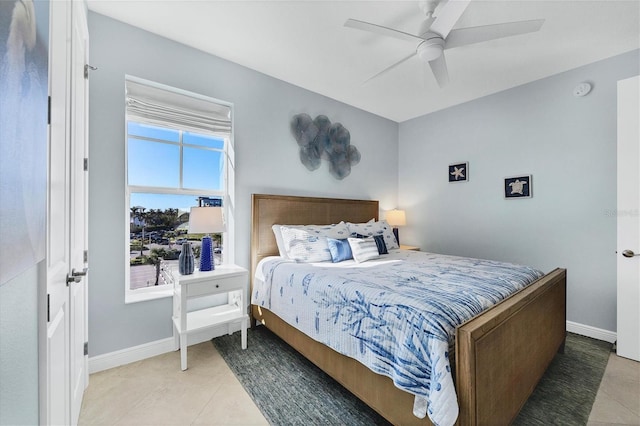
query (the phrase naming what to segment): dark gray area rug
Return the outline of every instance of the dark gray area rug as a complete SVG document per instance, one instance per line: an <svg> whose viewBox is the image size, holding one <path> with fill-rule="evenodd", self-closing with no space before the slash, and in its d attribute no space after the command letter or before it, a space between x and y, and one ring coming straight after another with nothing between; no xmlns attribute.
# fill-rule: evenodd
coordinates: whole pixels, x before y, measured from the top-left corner
<svg viewBox="0 0 640 426"><path fill-rule="evenodd" d="M248 348L242 351L240 341L240 332L212 339L214 345L271 425L388 425L389 423L330 377L263 326L248 330ZM519 425L586 425L608 358L612 344L569 333L564 353L556 356L514 424Z"/></svg>

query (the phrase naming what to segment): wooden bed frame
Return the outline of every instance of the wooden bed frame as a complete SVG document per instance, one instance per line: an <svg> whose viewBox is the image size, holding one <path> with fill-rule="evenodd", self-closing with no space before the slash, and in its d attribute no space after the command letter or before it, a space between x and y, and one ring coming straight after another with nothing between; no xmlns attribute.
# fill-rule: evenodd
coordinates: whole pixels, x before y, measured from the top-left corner
<svg viewBox="0 0 640 426"><path fill-rule="evenodd" d="M508 424L514 420L557 352L563 352L566 333L566 269L555 269L526 288L458 327L456 331L456 389L460 410L457 425ZM251 305L252 318L267 327L389 421L396 425L431 425L429 418L419 419L412 414L414 396L395 387L388 377L376 374L354 359L342 355L305 335L266 309ZM378 218L378 201L254 194L252 200L251 282L258 263L263 257L279 254L272 228L272 224L332 224L342 220L356 223Z"/></svg>

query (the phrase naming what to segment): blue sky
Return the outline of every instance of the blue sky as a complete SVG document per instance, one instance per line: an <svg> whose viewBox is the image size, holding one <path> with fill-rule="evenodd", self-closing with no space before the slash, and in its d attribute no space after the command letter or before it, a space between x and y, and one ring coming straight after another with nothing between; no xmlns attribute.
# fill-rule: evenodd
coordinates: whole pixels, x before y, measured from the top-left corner
<svg viewBox="0 0 640 426"><path fill-rule="evenodd" d="M180 188L180 133L175 130L161 128L129 122L128 127L129 134L153 140L145 140L132 137L128 137L128 181L130 185L173 188ZM182 163L182 189L203 190L203 195L206 190L223 190L222 172L224 163L224 152L205 149L207 148L224 149L224 139L187 132L183 132ZM130 206L142 206L148 209L158 209L175 208L188 210L192 206L197 205L197 195L143 194L131 194Z"/></svg>

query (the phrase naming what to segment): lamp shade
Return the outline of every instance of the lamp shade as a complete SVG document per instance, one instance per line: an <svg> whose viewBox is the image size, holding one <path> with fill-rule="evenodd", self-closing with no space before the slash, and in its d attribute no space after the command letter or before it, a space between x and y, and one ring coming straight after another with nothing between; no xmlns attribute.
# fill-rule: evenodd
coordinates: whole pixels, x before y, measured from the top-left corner
<svg viewBox="0 0 640 426"><path fill-rule="evenodd" d="M218 233L226 231L223 216L222 207L192 207L190 211L189 224L189 233L199 234Z"/></svg>
<svg viewBox="0 0 640 426"><path fill-rule="evenodd" d="M394 209L394 210L387 211L386 216L386 220L389 225L393 227L404 226L406 225L406 218L405 211L403 210Z"/></svg>

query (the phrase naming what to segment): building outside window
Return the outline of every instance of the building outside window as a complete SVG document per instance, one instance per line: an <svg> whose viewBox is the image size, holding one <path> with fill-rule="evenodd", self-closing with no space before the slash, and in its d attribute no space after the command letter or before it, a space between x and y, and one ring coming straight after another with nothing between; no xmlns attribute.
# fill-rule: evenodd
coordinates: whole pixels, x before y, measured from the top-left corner
<svg viewBox="0 0 640 426"><path fill-rule="evenodd" d="M127 98L126 132L127 176L126 186L127 256L126 293L132 301L169 295L165 272L176 266L183 242L191 243L195 255L199 256L202 235L189 233L188 227L190 207L224 207L226 230L225 234L213 234L215 262L219 264L232 261L233 219L233 160L231 121L231 104L128 76L126 80Z"/></svg>

